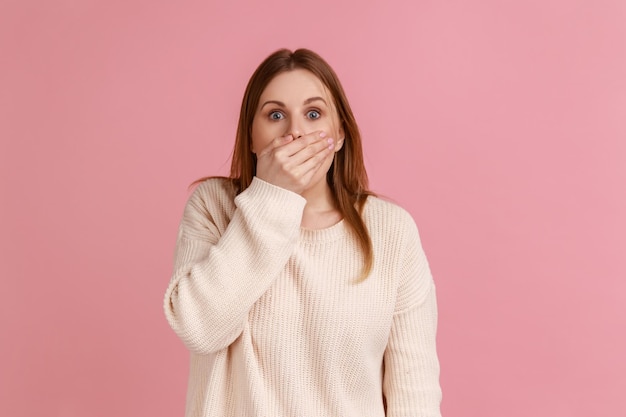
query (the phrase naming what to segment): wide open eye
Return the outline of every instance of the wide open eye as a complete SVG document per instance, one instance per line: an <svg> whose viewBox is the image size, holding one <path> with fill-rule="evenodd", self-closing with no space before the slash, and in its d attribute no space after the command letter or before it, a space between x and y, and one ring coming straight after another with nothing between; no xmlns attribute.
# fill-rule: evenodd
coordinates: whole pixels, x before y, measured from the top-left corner
<svg viewBox="0 0 626 417"><path fill-rule="evenodd" d="M307 118L315 120L315 119L319 119L321 116L321 114L316 110L311 110L307 112Z"/></svg>
<svg viewBox="0 0 626 417"><path fill-rule="evenodd" d="M272 120L281 120L285 117L284 116L281 112L277 111L273 111L269 114L269 118Z"/></svg>

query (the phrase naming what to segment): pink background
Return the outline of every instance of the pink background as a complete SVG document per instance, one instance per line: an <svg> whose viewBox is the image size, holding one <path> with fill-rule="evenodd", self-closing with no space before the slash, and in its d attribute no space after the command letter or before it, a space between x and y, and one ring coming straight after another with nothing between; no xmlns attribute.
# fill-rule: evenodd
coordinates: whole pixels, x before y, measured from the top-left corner
<svg viewBox="0 0 626 417"><path fill-rule="evenodd" d="M248 77L264 57L279 47L312 47L329 61L343 81L364 135L366 160L374 189L409 209L418 223L439 291L440 317L439 343L445 416L570 417L622 415L626 409L626 7L624 0L428 1L263 2L119 0L47 1L3 0L0 6L0 157L1 191L0 416L182 416L187 378L187 352L165 322L161 301L169 278L176 231L191 181L203 175L226 173L240 101Z"/></svg>

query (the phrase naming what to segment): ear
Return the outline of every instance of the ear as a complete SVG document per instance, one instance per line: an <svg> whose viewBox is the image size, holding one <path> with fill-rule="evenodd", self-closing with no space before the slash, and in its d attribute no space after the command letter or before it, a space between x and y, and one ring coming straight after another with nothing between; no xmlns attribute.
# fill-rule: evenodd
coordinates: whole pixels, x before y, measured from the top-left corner
<svg viewBox="0 0 626 417"><path fill-rule="evenodd" d="M342 149L344 143L345 137L345 132L343 126L339 128L338 134L340 138L336 142L334 151L337 152Z"/></svg>
<svg viewBox="0 0 626 417"><path fill-rule="evenodd" d="M337 152L341 150L343 146L344 142L344 138L342 138L337 140L335 145L334 152Z"/></svg>

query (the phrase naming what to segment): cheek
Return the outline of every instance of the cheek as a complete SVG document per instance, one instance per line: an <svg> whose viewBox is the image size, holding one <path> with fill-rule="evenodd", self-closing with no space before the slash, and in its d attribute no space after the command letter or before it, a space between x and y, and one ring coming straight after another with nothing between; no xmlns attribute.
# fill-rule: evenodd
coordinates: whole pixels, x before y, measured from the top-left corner
<svg viewBox="0 0 626 417"><path fill-rule="evenodd" d="M324 119L322 130L326 131L329 134L337 141L343 137L341 125L336 116Z"/></svg>
<svg viewBox="0 0 626 417"><path fill-rule="evenodd" d="M258 153L263 149L273 140L274 136L273 129L267 124L262 121L258 121L255 117L252 124L251 137L251 148L253 153Z"/></svg>
<svg viewBox="0 0 626 417"><path fill-rule="evenodd" d="M321 124L318 125L314 127L314 130L322 130L326 132L330 137L337 139L337 134L338 134L336 126L331 122L329 120L328 122Z"/></svg>
<svg viewBox="0 0 626 417"><path fill-rule="evenodd" d="M252 153L256 154L262 150L266 145L265 141L259 139L259 137L253 132L252 131L251 142L251 149Z"/></svg>

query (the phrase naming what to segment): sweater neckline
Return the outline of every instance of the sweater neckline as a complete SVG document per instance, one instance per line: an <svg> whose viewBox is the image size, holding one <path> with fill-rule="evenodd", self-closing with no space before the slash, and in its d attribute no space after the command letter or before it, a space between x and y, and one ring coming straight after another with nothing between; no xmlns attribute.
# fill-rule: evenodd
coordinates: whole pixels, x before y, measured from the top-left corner
<svg viewBox="0 0 626 417"><path fill-rule="evenodd" d="M318 242L336 240L340 238L345 235L346 224L345 219L341 219L340 221L333 225L326 228L320 229L309 229L301 227L300 230L300 239L304 241L313 242Z"/></svg>

